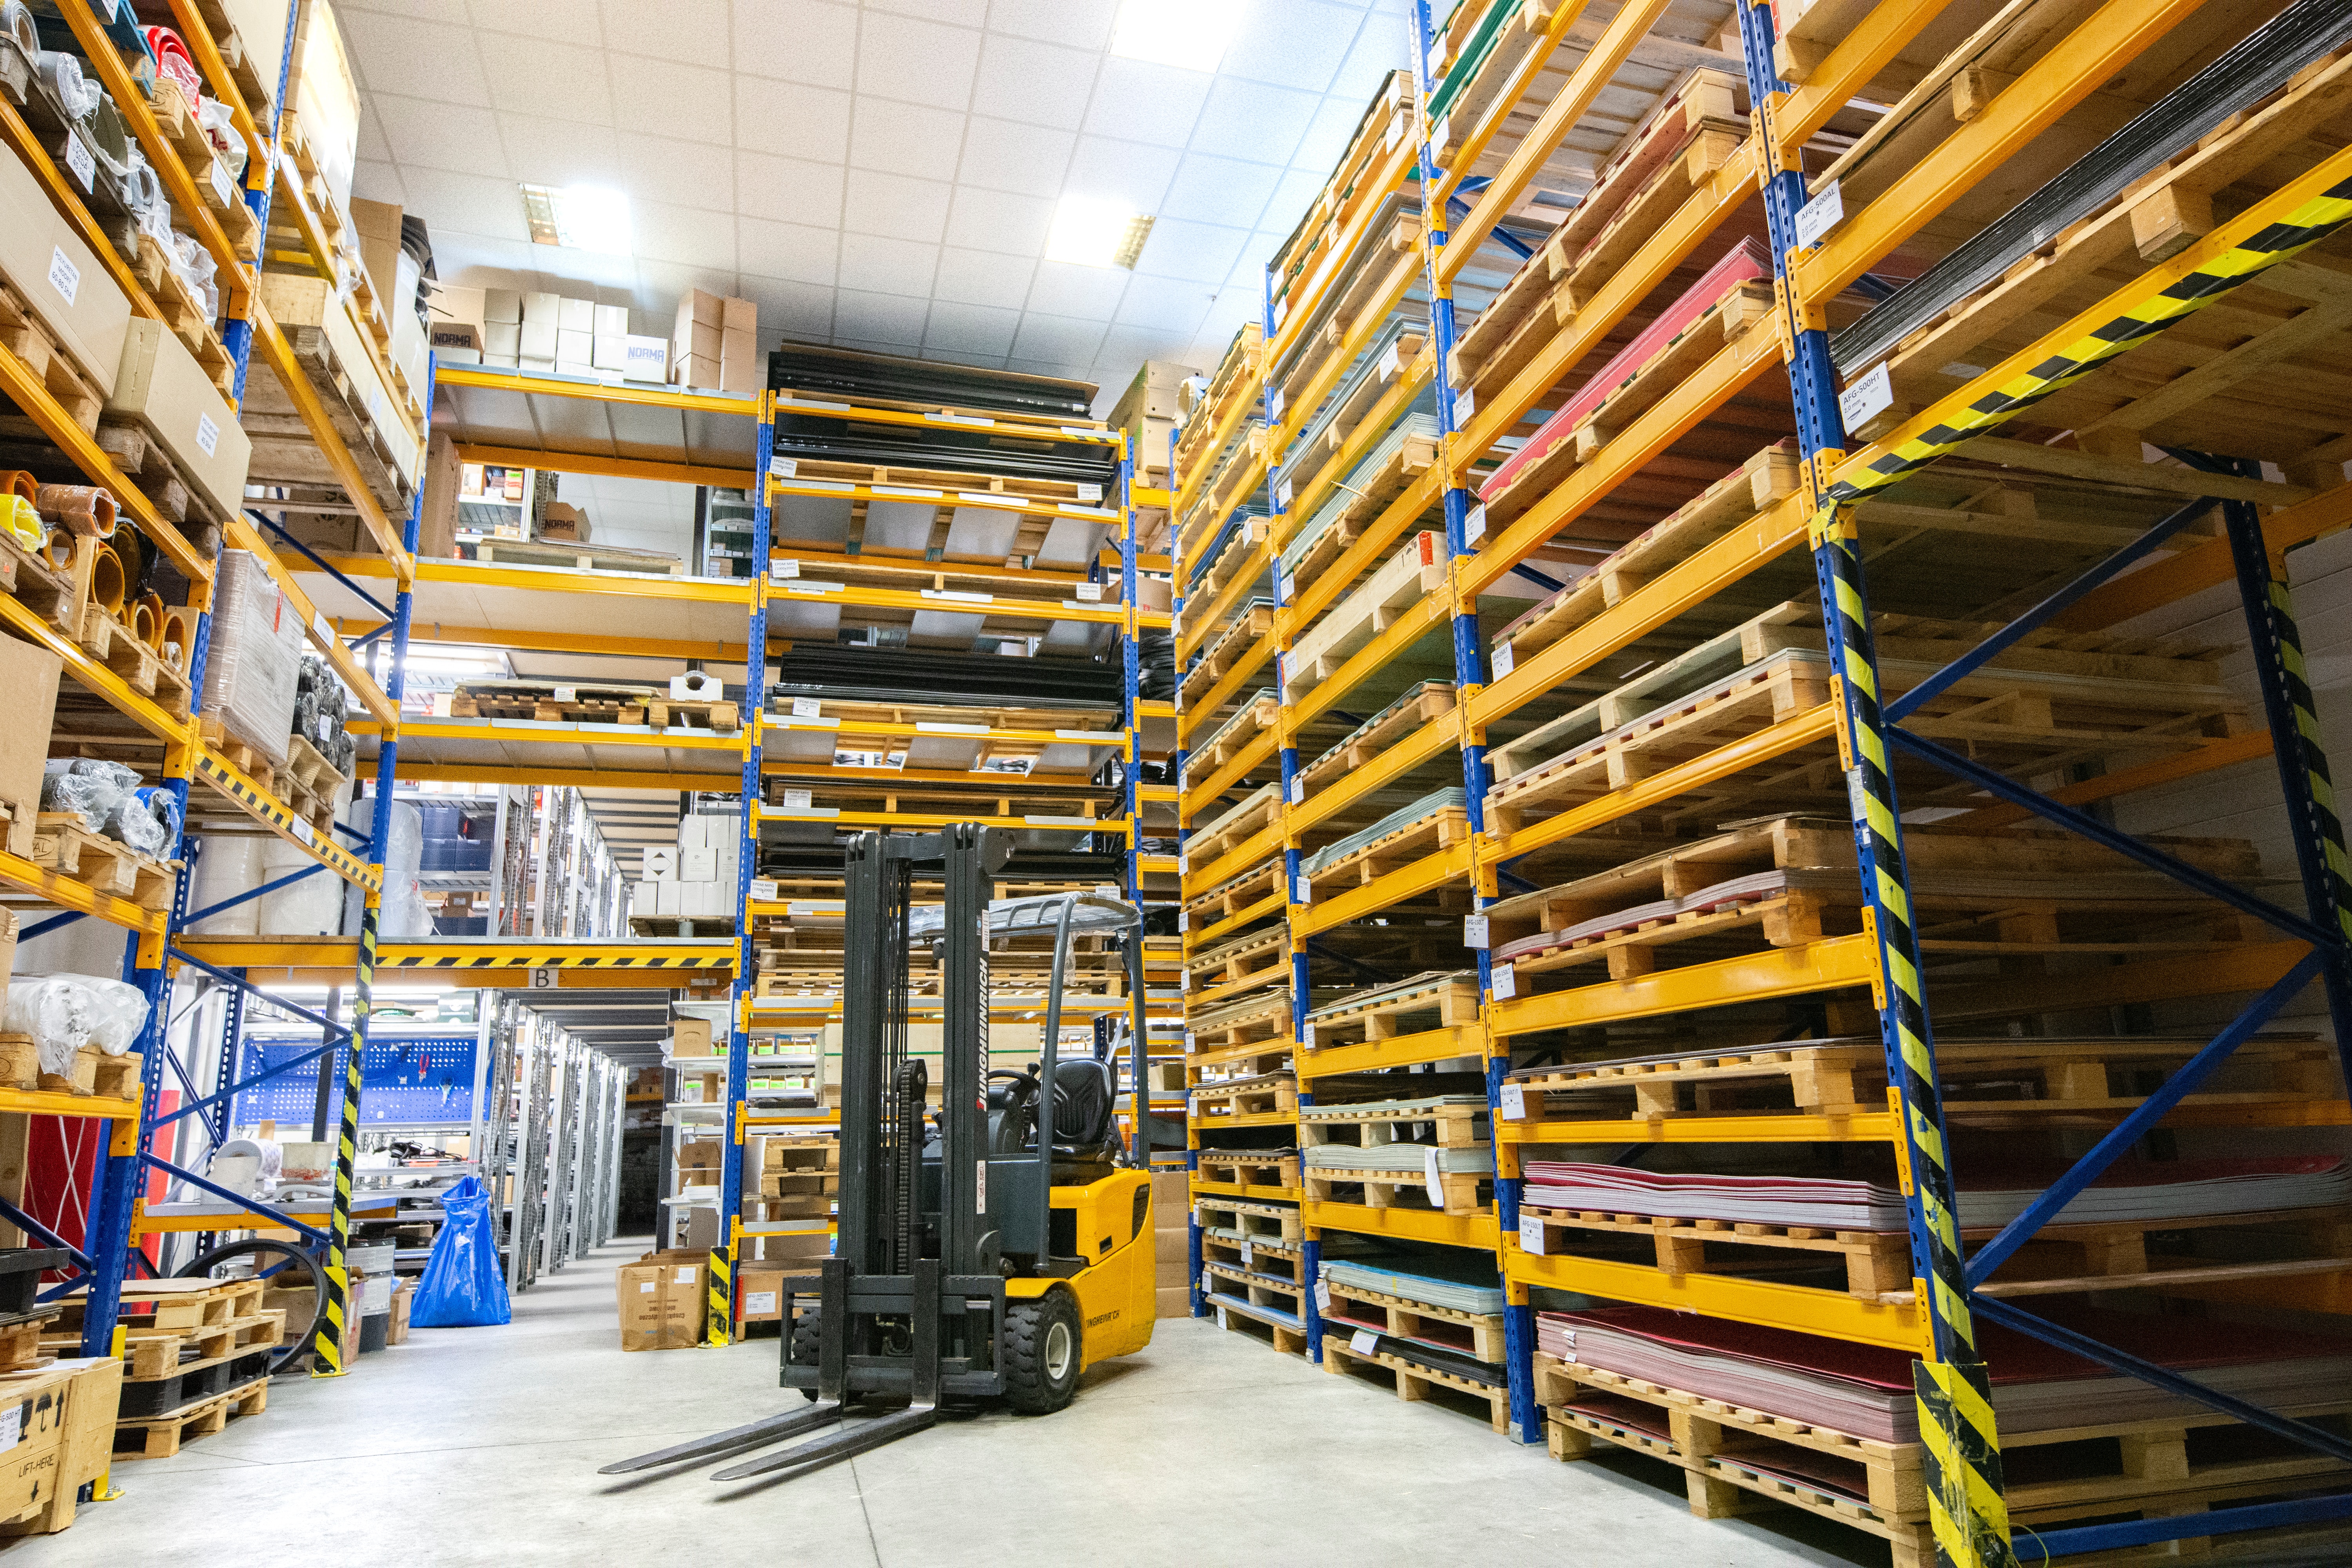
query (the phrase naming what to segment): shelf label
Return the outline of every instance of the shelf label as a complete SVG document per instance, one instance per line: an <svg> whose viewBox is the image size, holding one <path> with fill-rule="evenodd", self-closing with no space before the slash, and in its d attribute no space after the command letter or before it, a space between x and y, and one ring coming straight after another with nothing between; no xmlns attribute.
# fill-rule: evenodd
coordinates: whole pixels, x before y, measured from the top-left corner
<svg viewBox="0 0 2352 1568"><path fill-rule="evenodd" d="M1280 420L1286 403L1282 388L1277 386L1270 390L1266 397L1269 421L1276 422Z"/></svg>
<svg viewBox="0 0 2352 1568"><path fill-rule="evenodd" d="M1840 183L1833 182L1821 195L1813 198L1799 210L1794 220L1795 234L1800 246L1805 248L1814 247L1844 217Z"/></svg>
<svg viewBox="0 0 2352 1568"><path fill-rule="evenodd" d="M577 690L576 687L556 686L552 689L552 700L559 703L569 703L577 701Z"/></svg>
<svg viewBox="0 0 2352 1568"><path fill-rule="evenodd" d="M1075 593L1077 599L1084 602L1099 603L1103 597L1104 584L1096 582L1076 584Z"/></svg>
<svg viewBox="0 0 2352 1568"><path fill-rule="evenodd" d="M1531 1215L1522 1215L1519 1229L1519 1246L1523 1252L1539 1256L1545 1254L1546 1248L1545 1226L1541 1218Z"/></svg>
<svg viewBox="0 0 2352 1568"><path fill-rule="evenodd" d="M1514 1121L1526 1121L1527 1112L1524 1085L1506 1081L1500 1089L1500 1109L1505 1119Z"/></svg>
<svg viewBox="0 0 2352 1568"><path fill-rule="evenodd" d="M560 972L554 965L533 966L530 972L530 989L550 989L558 988Z"/></svg>
<svg viewBox="0 0 2352 1568"><path fill-rule="evenodd" d="M1177 857L1179 875L1189 875L1189 855L1181 851Z"/></svg>
<svg viewBox="0 0 2352 1568"><path fill-rule="evenodd" d="M1487 525L1486 510L1483 502L1472 507L1466 515L1465 522L1465 543L1475 545L1486 537Z"/></svg>
<svg viewBox="0 0 2352 1568"><path fill-rule="evenodd" d="M1189 932L1189 910L1180 910L1177 920L1177 927L1180 934ZM1188 1049L1190 1045L1191 1036L1188 1031L1187 1038Z"/></svg>
<svg viewBox="0 0 2352 1568"><path fill-rule="evenodd" d="M74 304L77 298L80 270L67 258L61 247L53 247L53 254L47 275L48 281L68 305Z"/></svg>
<svg viewBox="0 0 2352 1568"><path fill-rule="evenodd" d="M216 158L212 164L210 174L212 187L221 205L225 208L233 205L235 201L234 187L225 164Z"/></svg>
<svg viewBox="0 0 2352 1568"><path fill-rule="evenodd" d="M1274 495L1276 511L1287 512L1291 506L1294 495L1293 486L1289 479L1286 476L1275 489Z"/></svg>
<svg viewBox="0 0 2352 1568"><path fill-rule="evenodd" d="M1099 503L1103 498L1103 488L1097 483L1078 483L1076 487L1076 498L1080 502L1091 505Z"/></svg>
<svg viewBox="0 0 2352 1568"><path fill-rule="evenodd" d="M1433 127L1430 133L1430 151L1433 158L1440 156L1450 142L1450 116L1439 120Z"/></svg>
<svg viewBox="0 0 2352 1568"><path fill-rule="evenodd" d="M768 471L772 479L790 479L796 477L797 468L796 460L791 458L772 457Z"/></svg>
<svg viewBox="0 0 2352 1568"><path fill-rule="evenodd" d="M1223 1305L1218 1305L1215 1310L1217 1323L1221 1331L1230 1328L1227 1309ZM1208 1293L1208 1288L1204 1280L1202 1287L1204 1293Z"/></svg>
<svg viewBox="0 0 2352 1568"><path fill-rule="evenodd" d="M1498 680L1511 673L1515 668L1515 649L1511 642L1506 641L1496 646L1492 652L1491 666L1494 679Z"/></svg>
<svg viewBox="0 0 2352 1568"><path fill-rule="evenodd" d="M1489 944L1489 917L1482 913L1465 916L1463 929L1463 942L1465 946L1475 950L1486 950Z"/></svg>
<svg viewBox="0 0 2352 1568"><path fill-rule="evenodd" d="M1317 1049L1316 1025L1310 1020L1304 1026L1301 1040L1304 1048L1310 1050Z"/></svg>
<svg viewBox="0 0 2352 1568"><path fill-rule="evenodd" d="M1491 977L1491 994L1496 1000L1507 1000L1516 996L1516 973L1514 964L1507 963L1494 966Z"/></svg>
<svg viewBox="0 0 2352 1568"><path fill-rule="evenodd" d="M1293 879L1293 901L1302 906L1311 904L1312 895L1311 884L1304 874Z"/></svg>
<svg viewBox="0 0 2352 1568"><path fill-rule="evenodd" d="M1303 775L1295 773L1289 781L1289 799L1291 805L1303 805L1305 795L1305 788Z"/></svg>
<svg viewBox="0 0 2352 1568"><path fill-rule="evenodd" d="M1349 1349L1357 1353L1368 1356L1374 1354L1377 1348L1379 1335L1377 1331L1366 1329L1356 1331L1350 1337Z"/></svg>
<svg viewBox="0 0 2352 1568"><path fill-rule="evenodd" d="M94 169L94 157L79 135L68 132L66 142L65 153L66 163L86 193L93 193Z"/></svg>
<svg viewBox="0 0 2352 1568"><path fill-rule="evenodd" d="M334 628L323 613L315 610L310 630L313 637L323 649L331 650L338 645Z"/></svg>
<svg viewBox="0 0 2352 1568"><path fill-rule="evenodd" d="M289 824L289 829L302 843L307 847L315 847L316 835L311 824L306 819L296 816Z"/></svg>
<svg viewBox="0 0 2352 1568"><path fill-rule="evenodd" d="M1840 393L1838 400L1843 421L1849 432L1858 427L1894 402L1888 362L1883 361Z"/></svg>
<svg viewBox="0 0 2352 1568"><path fill-rule="evenodd" d="M1254 1247L1251 1241L1245 1239L1240 1244L1241 1266L1244 1271L1254 1270L1255 1261Z"/></svg>
<svg viewBox="0 0 2352 1568"><path fill-rule="evenodd" d="M1286 568L1277 565L1276 574L1276 600L1279 605L1289 605L1295 601L1295 584Z"/></svg>
<svg viewBox="0 0 2352 1568"><path fill-rule="evenodd" d="M749 886L749 897L755 901L775 901L780 894L777 883L772 879L752 879Z"/></svg>
<svg viewBox="0 0 2352 1568"><path fill-rule="evenodd" d="M1475 391L1469 388L1465 388L1456 394L1453 403L1453 424L1458 430L1465 426L1475 412Z"/></svg>
<svg viewBox="0 0 2352 1568"><path fill-rule="evenodd" d="M1330 1310L1331 1300L1331 1293L1328 1280L1318 1279L1315 1285L1314 1291L1315 1306L1318 1313L1328 1315Z"/></svg>
<svg viewBox="0 0 2352 1568"><path fill-rule="evenodd" d="M797 579L800 575L800 564L797 559L787 558L772 561L771 567L772 580L780 581Z"/></svg>
<svg viewBox="0 0 2352 1568"><path fill-rule="evenodd" d="M195 442L200 450L208 458L215 455L219 433L218 426L209 414L200 413L195 434Z"/></svg>
<svg viewBox="0 0 2352 1568"><path fill-rule="evenodd" d="M813 794L811 790L787 788L783 793L783 808L787 810L807 810L813 807Z"/></svg>
<svg viewBox="0 0 2352 1568"><path fill-rule="evenodd" d="M792 717L795 719L816 719L821 717L821 700L814 698L796 697L792 700Z"/></svg>
<svg viewBox="0 0 2352 1568"><path fill-rule="evenodd" d="M1188 993L1192 989L1191 971L1186 970L1180 972L1180 991Z"/></svg>

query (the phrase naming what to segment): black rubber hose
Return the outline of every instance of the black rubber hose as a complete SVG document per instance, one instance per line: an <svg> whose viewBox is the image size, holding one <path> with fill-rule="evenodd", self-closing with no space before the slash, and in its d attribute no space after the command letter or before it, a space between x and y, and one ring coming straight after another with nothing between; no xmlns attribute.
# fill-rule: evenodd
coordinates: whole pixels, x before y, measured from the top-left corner
<svg viewBox="0 0 2352 1568"><path fill-rule="evenodd" d="M322 1321L328 1296L328 1281L322 1267L308 1252L289 1243L268 1240L248 1240L221 1245L206 1251L180 1270L179 1278L205 1278L221 1264L249 1257L257 1261L252 1277L273 1280L289 1268L301 1268L314 1297L309 1327L295 1342L279 1347L268 1368L273 1375L286 1369L310 1352ZM274 1282L272 1289L299 1288ZM279 1259L273 1268L265 1260Z"/></svg>

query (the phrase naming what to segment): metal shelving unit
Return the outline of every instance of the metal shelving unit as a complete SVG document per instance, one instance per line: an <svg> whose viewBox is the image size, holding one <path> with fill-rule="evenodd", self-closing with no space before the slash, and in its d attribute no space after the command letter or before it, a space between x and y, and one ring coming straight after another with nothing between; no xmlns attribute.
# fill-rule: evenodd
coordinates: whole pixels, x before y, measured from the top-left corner
<svg viewBox="0 0 2352 1568"><path fill-rule="evenodd" d="M2112 384L2096 372L2251 281L2271 271L2352 220L2342 153L2204 217L2196 203L2290 141L2340 63L2305 38L2235 69L2263 90L2189 142L2231 174L2151 182L2104 213L2095 265L2048 268L1972 321L1943 295L1944 327L1896 345L1891 395L1845 329L1902 287L1905 269L1853 289L1889 252L1985 180L2197 7L2083 20L1948 125L1863 95L1907 47L1931 100L1974 24L1935 6L1814 5L1780 29L1759 5L1629 6L1591 37L1571 34L1580 12L1465 5L1444 19L1416 5L1412 77L1377 96L1330 185L1270 270L1265 318L1242 334L1178 447L1176 495L1187 961L1255 933L1268 945L1194 991L1191 1073L1290 1059L1302 1106L1328 1075L1483 1062L1495 1140L1495 1204L1481 1215L1328 1204L1277 1187L1220 1194L1300 1206L1307 1280L1335 1231L1447 1244L1492 1254L1503 1280L1511 1435L1541 1439L1531 1291L1654 1305L1916 1353L1927 1510L1879 1521L1898 1561L2009 1562L2010 1523L1976 1323L2038 1338L2333 1460L2347 1455L2326 1429L2213 1393L2027 1310L1995 1270L2116 1157L2153 1130L2345 1125L2341 1059L2326 1062L2305 1101L2234 1111L2190 1097L2267 1019L2315 984L2343 1041L2352 1017L2345 862L2302 668L2283 552L2345 525L2343 462L2214 399L2317 337L2265 338L2294 309L2232 316L2222 338ZM1656 1265L1546 1251L1543 1215L1521 1215L1521 1158L1534 1145L1606 1150L1772 1143L1883 1150L1906 1177L1911 1289L1846 1291L1780 1284L1735 1265ZM1557 965L1494 963L1489 928L1528 918L1516 899L1673 843L1638 833L1695 791L1705 822L1745 816L1766 768L1792 810L1851 821L1860 927L1790 933L1765 951L1672 966L1628 945L1600 984ZM1999 1234L1959 1234L1932 1012L1958 1024L2084 1007L2138 1010L2098 1034L2147 1035L2152 1008L2252 994L2252 1005L2085 1121L2079 1163ZM2117 730L2062 782L2029 749L2007 773L1957 749L1952 691L1986 691L2017 647L2144 652L2106 628L2235 582L2268 729L2207 724L2141 760ZM1866 1037L1890 1084L1885 1108L1592 1115L1525 1110L1513 1057L1575 1050L1564 1031L1704 1026L1711 1010L1782 999L1818 1010L1830 1035ZM1939 861L1906 858L1906 833L2005 828L2032 816L2192 890L2247 926L2191 966L2084 942L2095 969L1978 978L2072 948L2051 925L1987 943L1914 922ZM1793 595L1827 663L1820 693L1578 795L1496 794L1495 752ZM2256 760L2275 745L2305 908L2285 910L2111 824L2137 792ZM1337 936L1368 921L1438 922L1477 982L1477 1012L1412 1034L1316 1048L1313 985ZM2343 1493L2229 1506L2263 1489L2181 1481L2188 1511L2116 1523L2070 1522L2142 1509L2027 1500L2033 1552L2054 1556L2352 1516ZM1764 230L1768 298L1733 294L1622 374L1582 427L1537 436L1533 427L1737 235ZM1314 888L1307 856L1459 766L1465 832L1387 857L1343 892ZM1433 450L1306 574L1282 569L1326 495L1420 398L1435 412ZM1443 569L1385 607L1379 630L1300 675L1289 658L1415 531L1444 521ZM1451 700L1387 731L1365 760L1336 774L1306 767L1332 731L1406 683L1413 646L1448 647ZM1419 289L1423 347L1360 382L1339 456L1292 488L1293 445ZM1932 540L2006 539L2006 590L1954 544L1935 640L1919 563L1879 560L1913 530ZM1569 216L1521 271L1469 307L1463 290L1539 192ZM1372 244L1409 180L1430 210L1412 269ZM1984 515L2053 479L2095 496L2101 512ZM1889 175L1849 154L1880 117L1919 131ZM2269 1276L2191 1263L2108 1282L2146 1290ZM1343 340L1319 364L1298 345L1335 293L1350 307ZM1725 1511L1739 1493L1690 1461L1694 1509ZM1496 601L1569 606L1529 633L1502 626ZM1957 451L1971 491L1940 500L1920 481ZM1997 434L2009 422L2099 436L2061 447ZM1878 631L1867 575L1889 582L1902 632ZM1710 531L1666 535L1685 500L1723 513ZM1304 1291L1296 1346L1320 1359L1321 1316ZM2326 1280L2337 1260L2264 1264L2283 1280ZM2318 1307L2328 1287L2277 1284L2273 1300ZM1569 144L1601 149L1597 171L1555 156ZM1232 1001L1286 1003L1234 1026ZM1653 157L1614 153L1662 125ZM1492 482L1515 454L1532 483ZM1231 804L1273 785L1256 816Z"/></svg>

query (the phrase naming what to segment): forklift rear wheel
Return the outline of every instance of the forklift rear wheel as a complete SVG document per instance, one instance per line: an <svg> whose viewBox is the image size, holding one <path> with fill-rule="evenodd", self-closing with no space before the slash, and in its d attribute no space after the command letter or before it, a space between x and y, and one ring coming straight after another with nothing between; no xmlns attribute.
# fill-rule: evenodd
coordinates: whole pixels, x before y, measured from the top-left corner
<svg viewBox="0 0 2352 1568"><path fill-rule="evenodd" d="M1075 1394L1080 1365L1081 1329L1074 1300L1066 1290L1055 1289L1039 1298L1008 1303L1000 1355L1010 1407L1024 1414L1048 1414L1068 1405Z"/></svg>

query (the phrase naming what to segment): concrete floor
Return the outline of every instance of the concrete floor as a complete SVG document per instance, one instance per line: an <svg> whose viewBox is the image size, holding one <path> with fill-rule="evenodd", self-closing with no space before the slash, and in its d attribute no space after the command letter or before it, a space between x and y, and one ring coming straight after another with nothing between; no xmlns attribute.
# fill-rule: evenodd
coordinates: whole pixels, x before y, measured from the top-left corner
<svg viewBox="0 0 2352 1568"><path fill-rule="evenodd" d="M978 1415L789 1482L718 1488L704 1478L712 1464L629 1484L595 1476L596 1466L773 1413L783 1404L772 1339L717 1350L624 1355L617 1348L611 1268L643 1250L635 1242L612 1245L523 1295L506 1329L415 1331L409 1344L367 1357L341 1381L280 1380L267 1410L167 1459L121 1465L119 1500L85 1509L69 1532L12 1543L8 1568L211 1565L263 1557L346 1565L643 1564L652 1559L919 1567L1347 1562L1353 1568L1458 1562L1703 1568L1888 1563L1885 1545L1807 1515L1710 1523L1687 1515L1675 1470L1633 1455L1567 1466L1493 1436L1483 1420L1327 1373L1208 1322L1163 1320L1148 1352L1092 1370L1075 1406L1049 1418Z"/></svg>

